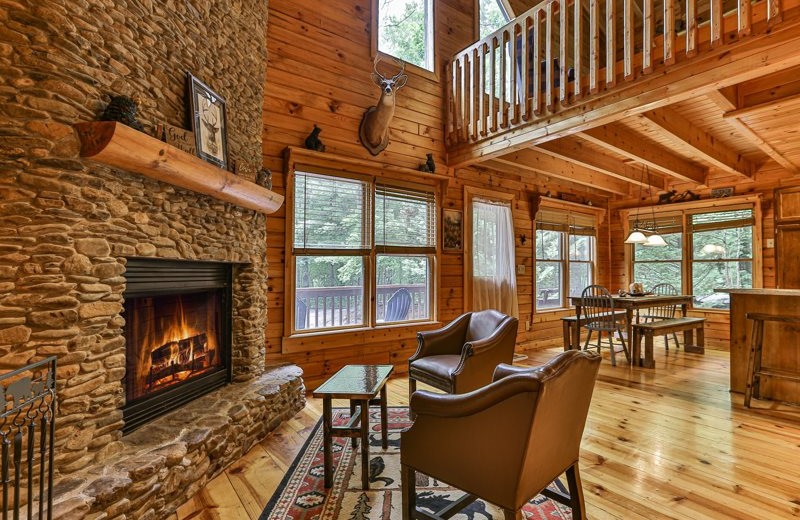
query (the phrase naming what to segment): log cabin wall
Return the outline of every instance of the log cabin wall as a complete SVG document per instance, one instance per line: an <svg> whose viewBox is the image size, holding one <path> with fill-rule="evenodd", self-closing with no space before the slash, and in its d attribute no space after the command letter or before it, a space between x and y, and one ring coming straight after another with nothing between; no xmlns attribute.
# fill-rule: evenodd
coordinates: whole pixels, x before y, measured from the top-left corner
<svg viewBox="0 0 800 520"><path fill-rule="evenodd" d="M688 189L706 199L711 198L711 188L734 187L736 195L761 194L761 235L763 288L776 288L775 247L766 247L768 239L775 239L774 212L775 202L773 192L777 189L800 184L800 176L788 176L786 171L775 163L770 161L757 171L753 180L745 180L740 176L711 172L706 187L699 189L692 185L676 184L671 188L681 192ZM630 282L626 263L623 224L618 209L632 206L649 204L655 201L631 198L613 201L610 205L609 223L611 262L610 279L621 281L617 284L612 282L610 288L614 290L625 286ZM692 310L689 315L706 317L706 342L709 347L725 350L729 350L730 330L729 312L725 311Z"/></svg>
<svg viewBox="0 0 800 520"><path fill-rule="evenodd" d="M375 161L377 171L380 164L416 168L425 160L426 153L433 153L439 172L451 177L442 206L463 210L464 185L516 194L513 208L517 263L525 265L525 274L518 275L520 317L519 340L520 347L551 345L561 341L560 311L532 315L533 227L529 205L529 192L573 193L604 207L607 201L594 190L540 176L475 167L449 171L444 165L443 90L442 74L437 78L408 66L408 84L398 93L396 113L390 127L390 145L375 159L358 142L358 126L363 112L377 101L379 90L371 81L372 59L370 40L371 0L332 4L305 0L272 0L269 5L268 34L268 63L263 116L263 143L264 165L276 173L273 177L275 191L284 195L284 151L287 146L300 146L315 124L320 127L326 153ZM414 332L394 333L385 329L363 334L340 334L320 337L319 342L325 348L304 352L282 353L285 302L285 208L267 219L269 278L269 310L266 337L267 362L290 361L302 366L309 389L346 363L394 363L400 371L417 346ZM473 41L473 0L435 0L435 46L440 72L447 58ZM463 255L443 253L439 269L438 318L444 324L463 312ZM600 227L597 274L608 272L609 256L607 229ZM523 245L519 237L524 234L527 242Z"/></svg>

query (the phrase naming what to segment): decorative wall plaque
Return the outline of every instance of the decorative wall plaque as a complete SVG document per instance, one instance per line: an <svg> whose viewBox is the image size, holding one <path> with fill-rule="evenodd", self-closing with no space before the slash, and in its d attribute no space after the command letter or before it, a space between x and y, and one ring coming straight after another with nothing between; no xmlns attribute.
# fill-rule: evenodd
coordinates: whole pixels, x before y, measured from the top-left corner
<svg viewBox="0 0 800 520"><path fill-rule="evenodd" d="M194 132L165 123L158 125L156 132L158 138L179 149L192 155L196 155L196 144Z"/></svg>

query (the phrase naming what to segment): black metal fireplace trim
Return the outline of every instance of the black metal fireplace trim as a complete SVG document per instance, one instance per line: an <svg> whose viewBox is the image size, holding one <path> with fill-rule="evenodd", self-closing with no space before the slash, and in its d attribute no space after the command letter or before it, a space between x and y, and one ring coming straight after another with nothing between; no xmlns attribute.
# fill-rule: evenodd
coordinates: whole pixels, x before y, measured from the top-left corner
<svg viewBox="0 0 800 520"><path fill-rule="evenodd" d="M184 260L170 260L147 258L128 258L126 265L126 286L124 298L186 293L222 289L222 299L223 319L221 335L222 341L221 349L225 362L225 367L213 372L189 380L174 388L168 388L152 394L146 398L129 403L122 407L124 424L122 428L123 435L131 432L148 422L197 398L229 383L232 379L232 307L233 263L221 262L204 262Z"/></svg>

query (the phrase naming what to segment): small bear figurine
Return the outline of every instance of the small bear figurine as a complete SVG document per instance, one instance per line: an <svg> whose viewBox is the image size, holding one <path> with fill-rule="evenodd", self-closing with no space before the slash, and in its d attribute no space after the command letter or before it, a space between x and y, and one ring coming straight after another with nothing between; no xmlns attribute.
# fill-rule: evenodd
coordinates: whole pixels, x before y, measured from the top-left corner
<svg viewBox="0 0 800 520"><path fill-rule="evenodd" d="M433 157L432 153L426 154L427 159L425 163L421 164L418 169L422 172L429 173L435 173L436 167Z"/></svg>
<svg viewBox="0 0 800 520"><path fill-rule="evenodd" d="M267 168L263 168L256 174L256 184L262 187L264 187L270 190L272 189L272 172Z"/></svg>
<svg viewBox="0 0 800 520"><path fill-rule="evenodd" d="M305 148L321 152L325 152L325 146L323 142L319 139L319 135L321 130L315 123L313 130L305 140Z"/></svg>
<svg viewBox="0 0 800 520"><path fill-rule="evenodd" d="M659 195L657 204L667 204L673 201L677 194L677 190L672 190L666 192Z"/></svg>
<svg viewBox="0 0 800 520"><path fill-rule="evenodd" d="M116 121L124 124L139 131L143 131L143 124L136 119L136 113L138 108L138 104L134 99L121 95L119 96L112 96L108 105L100 118L101 121Z"/></svg>

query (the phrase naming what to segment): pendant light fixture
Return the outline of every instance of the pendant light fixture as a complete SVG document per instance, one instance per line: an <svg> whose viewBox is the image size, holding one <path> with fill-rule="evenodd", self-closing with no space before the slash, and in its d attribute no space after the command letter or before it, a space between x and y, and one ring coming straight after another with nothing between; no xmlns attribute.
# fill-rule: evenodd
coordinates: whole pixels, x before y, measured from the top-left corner
<svg viewBox="0 0 800 520"><path fill-rule="evenodd" d="M647 242L647 238L643 232L640 225L638 212L637 212L633 227L630 232L624 243L629 244L644 244ZM644 180L644 172L642 175L642 183L640 183L639 192L639 201L641 201L642 189L642 184Z"/></svg>
<svg viewBox="0 0 800 520"><path fill-rule="evenodd" d="M652 233L646 240L643 246L648 247L665 247L667 244L663 237L658 232L658 228L653 204L651 200L651 204L653 223ZM649 168L645 166L646 171L650 197L652 200L652 185L650 181Z"/></svg>

